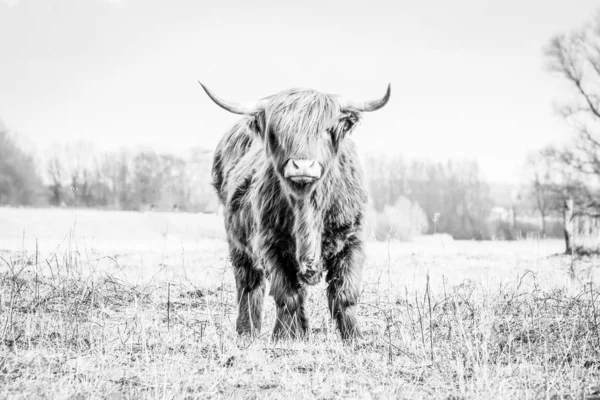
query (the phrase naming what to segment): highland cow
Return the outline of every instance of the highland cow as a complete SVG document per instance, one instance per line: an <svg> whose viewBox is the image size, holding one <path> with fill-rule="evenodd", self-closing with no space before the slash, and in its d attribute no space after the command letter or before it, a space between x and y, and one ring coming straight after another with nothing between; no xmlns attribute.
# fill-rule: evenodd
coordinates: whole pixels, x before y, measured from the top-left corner
<svg viewBox="0 0 600 400"><path fill-rule="evenodd" d="M216 104L228 111L245 116L222 138L215 151L212 173L213 184L224 207L225 226L237 289L238 314L236 328L239 334L255 334L261 330L263 302L267 280L270 279L270 295L274 298L277 311L273 337L303 337L310 331L306 309L307 285L317 284L325 273L329 309L344 340L360 336L355 310L358 300L364 254L362 233L365 205L367 198L356 148L349 136L364 112L379 110L389 101L390 85L382 98L371 101L353 101L307 89L290 89L253 103L234 103L220 98L201 84L208 95Z"/></svg>

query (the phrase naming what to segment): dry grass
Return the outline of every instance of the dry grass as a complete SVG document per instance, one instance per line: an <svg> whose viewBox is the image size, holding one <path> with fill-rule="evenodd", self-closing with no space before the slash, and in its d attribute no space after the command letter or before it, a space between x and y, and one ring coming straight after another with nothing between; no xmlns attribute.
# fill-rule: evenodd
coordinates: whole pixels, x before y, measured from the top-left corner
<svg viewBox="0 0 600 400"><path fill-rule="evenodd" d="M596 258L575 259L576 279L567 279L572 260L568 257L550 256L541 243L448 245L370 244L359 313L365 338L350 345L343 345L326 311L322 283L310 292L311 337L304 341L271 341L269 332L275 321L272 300L267 298L264 335L254 340L239 338L235 332L236 309L232 275L221 241L206 239L198 248L140 249L124 254L104 249L100 252L91 249L73 233L44 252L34 242L25 243L20 251L0 251L0 398L401 398L482 399L499 398L600 399L600 318L599 289L594 282ZM505 274L489 276L506 266ZM487 269L489 273L478 275L473 272Z"/></svg>

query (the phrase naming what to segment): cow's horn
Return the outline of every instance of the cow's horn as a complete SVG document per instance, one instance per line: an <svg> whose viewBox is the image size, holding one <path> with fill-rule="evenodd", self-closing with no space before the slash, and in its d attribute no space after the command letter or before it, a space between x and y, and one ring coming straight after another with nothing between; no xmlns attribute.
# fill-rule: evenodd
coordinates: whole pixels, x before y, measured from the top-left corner
<svg viewBox="0 0 600 400"><path fill-rule="evenodd" d="M253 102L241 103L230 102L223 99L219 97L211 91L204 85L199 81L198 81L204 90L211 99L218 105L224 109L235 114L250 115L254 114L263 109L265 105L265 100L261 100Z"/></svg>
<svg viewBox="0 0 600 400"><path fill-rule="evenodd" d="M374 100L366 101L362 101L352 100L340 98L339 102L342 109L349 109L366 112L375 111L381 108L386 105L390 97L391 91L391 84L388 84L387 90L385 94L382 98Z"/></svg>

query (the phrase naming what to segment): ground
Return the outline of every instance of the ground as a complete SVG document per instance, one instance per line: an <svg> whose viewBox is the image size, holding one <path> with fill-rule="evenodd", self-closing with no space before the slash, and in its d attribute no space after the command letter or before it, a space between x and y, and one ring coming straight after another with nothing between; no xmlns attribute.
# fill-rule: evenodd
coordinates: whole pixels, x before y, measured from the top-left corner
<svg viewBox="0 0 600 400"><path fill-rule="evenodd" d="M268 297L262 335L253 340L238 337L235 331L236 306L233 275L229 265L221 220L219 216L176 213L147 213L56 209L0 209L0 398L313 398L488 399L495 398L600 399L600 346L597 259L561 255L565 245L560 241L479 242L454 241L443 235L418 238L412 242L368 243L359 316L365 337L352 343L343 344L326 310L324 284L316 285L310 292L311 335L307 340L273 342L269 333L274 324L274 304Z"/></svg>

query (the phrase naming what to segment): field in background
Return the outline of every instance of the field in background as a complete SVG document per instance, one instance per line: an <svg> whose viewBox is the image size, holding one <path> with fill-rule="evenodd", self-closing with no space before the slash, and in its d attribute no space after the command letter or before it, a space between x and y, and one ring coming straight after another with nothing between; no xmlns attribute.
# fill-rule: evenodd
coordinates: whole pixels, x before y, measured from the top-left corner
<svg viewBox="0 0 600 400"><path fill-rule="evenodd" d="M351 345L342 344L326 310L324 283L313 287L310 293L311 338L306 341L271 342L269 332L275 322L272 298L267 298L263 335L252 342L235 334L235 294L221 217L214 215L148 212L120 212L64 209L0 209L0 328L4 345L0 353L0 398L41 396L68 398L106 397L213 398L277 398L285 396L304 398L445 398L574 398L599 399L600 337L598 330L597 258L574 259L563 255L563 241L476 242L452 240L444 235L417 238L412 242L368 242L360 311L365 338Z"/></svg>

